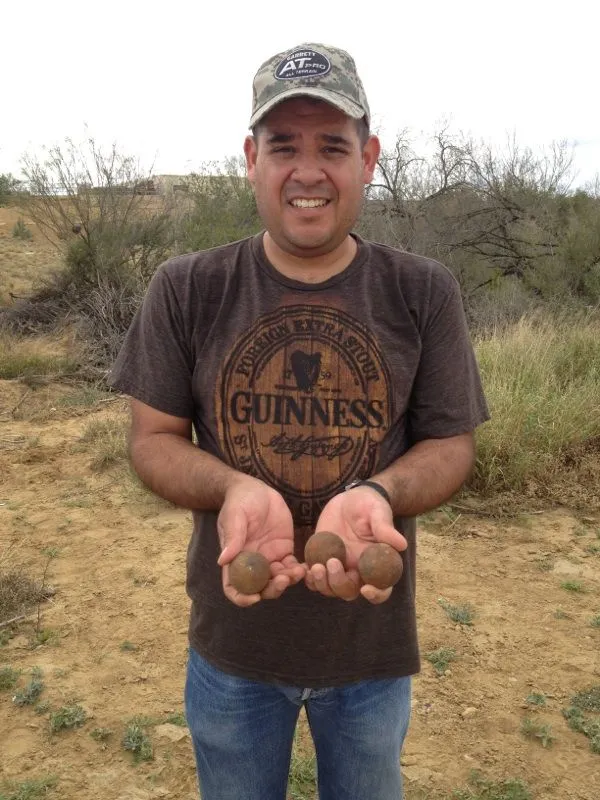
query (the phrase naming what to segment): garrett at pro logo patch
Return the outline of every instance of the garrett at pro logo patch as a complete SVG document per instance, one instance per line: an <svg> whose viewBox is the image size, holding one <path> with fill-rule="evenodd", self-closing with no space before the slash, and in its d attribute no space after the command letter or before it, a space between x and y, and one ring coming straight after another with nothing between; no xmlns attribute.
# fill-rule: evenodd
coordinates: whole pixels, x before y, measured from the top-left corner
<svg viewBox="0 0 600 800"><path fill-rule="evenodd" d="M307 51L297 51L290 54L280 62L275 71L275 77L279 80L313 77L320 77L329 73L331 69L331 65L329 59L324 55L315 51L309 50Z"/></svg>
<svg viewBox="0 0 600 800"><path fill-rule="evenodd" d="M290 506L297 526L314 524L326 501L353 477L373 474L378 446L388 430L392 413L390 376L374 338L364 326L343 312L311 306L291 306L264 316L238 340L225 362L216 391L219 430L227 460L233 467L263 480L281 492Z"/></svg>

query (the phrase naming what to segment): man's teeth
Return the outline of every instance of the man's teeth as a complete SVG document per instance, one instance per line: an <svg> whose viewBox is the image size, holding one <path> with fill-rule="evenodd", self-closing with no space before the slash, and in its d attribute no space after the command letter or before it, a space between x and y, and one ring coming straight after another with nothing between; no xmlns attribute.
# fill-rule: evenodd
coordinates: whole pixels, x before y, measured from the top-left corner
<svg viewBox="0 0 600 800"><path fill-rule="evenodd" d="M296 207L303 208L310 208L321 207L326 205L328 201L325 199L305 199L295 199L291 201L291 204Z"/></svg>

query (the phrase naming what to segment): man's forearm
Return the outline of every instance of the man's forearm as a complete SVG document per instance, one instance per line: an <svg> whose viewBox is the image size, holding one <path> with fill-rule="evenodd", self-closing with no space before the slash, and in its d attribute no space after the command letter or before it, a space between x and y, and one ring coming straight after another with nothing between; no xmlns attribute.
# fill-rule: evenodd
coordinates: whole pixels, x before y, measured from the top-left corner
<svg viewBox="0 0 600 800"><path fill-rule="evenodd" d="M419 442L384 470L372 476L373 480L381 484L387 491L390 496L394 514L400 516L415 516L437 507L451 497L462 485L468 476L474 464L475 450L472 433L443 439L432 439Z"/></svg>
<svg viewBox="0 0 600 800"><path fill-rule="evenodd" d="M182 507L191 509L218 510L223 503L226 490L236 481L248 477L233 469L214 456L201 450L184 437L169 433L154 433L139 440L133 439L130 443L130 457L132 465L143 482L158 495Z"/></svg>

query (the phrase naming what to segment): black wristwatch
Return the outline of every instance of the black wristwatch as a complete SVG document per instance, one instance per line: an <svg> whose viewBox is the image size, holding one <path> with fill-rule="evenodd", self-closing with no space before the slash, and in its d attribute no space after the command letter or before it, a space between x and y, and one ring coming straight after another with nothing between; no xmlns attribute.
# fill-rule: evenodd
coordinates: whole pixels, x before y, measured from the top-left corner
<svg viewBox="0 0 600 800"><path fill-rule="evenodd" d="M344 486L344 492L360 486L367 486L373 489L379 493L391 506L391 499L388 493L385 488L378 483L373 481L357 479Z"/></svg>

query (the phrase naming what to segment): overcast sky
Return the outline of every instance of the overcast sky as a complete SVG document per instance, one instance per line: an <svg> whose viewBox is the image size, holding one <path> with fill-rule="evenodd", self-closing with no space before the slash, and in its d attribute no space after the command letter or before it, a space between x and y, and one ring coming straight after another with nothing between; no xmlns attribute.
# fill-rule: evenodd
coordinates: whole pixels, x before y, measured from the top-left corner
<svg viewBox="0 0 600 800"><path fill-rule="evenodd" d="M23 4L6 1L0 13L3 86L0 98L0 172L20 173L19 157L70 137L79 141L89 135L101 143L117 142L121 151L136 156L156 173L184 173L199 168L203 162L240 153L250 114L251 81L262 60L304 42L328 43L352 53L366 88L375 125L386 143L402 128L431 134L440 120L449 120L451 129L501 144L513 132L519 142L537 149L563 138L576 145L577 185L592 179L600 170L600 127L598 35L600 14L596 0L529 0L429 1L410 5L400 0L347 0L338 3L213 0L170 0L160 3L137 0L30 0Z"/></svg>

